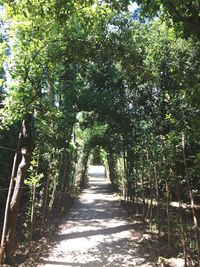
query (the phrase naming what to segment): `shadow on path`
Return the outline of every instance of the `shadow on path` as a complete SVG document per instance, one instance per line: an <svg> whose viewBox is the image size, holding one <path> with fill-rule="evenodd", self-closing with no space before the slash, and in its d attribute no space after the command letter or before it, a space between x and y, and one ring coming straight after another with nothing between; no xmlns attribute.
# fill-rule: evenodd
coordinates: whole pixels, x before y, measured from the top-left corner
<svg viewBox="0 0 200 267"><path fill-rule="evenodd" d="M41 258L41 262L38 267L44 266L48 267L57 266L68 266L109 267L116 266L120 267L135 266L140 266L147 267L154 266L149 253L144 250L139 241L142 235L143 225L135 221L127 221L128 217L127 213L120 204L119 197L113 193L110 183L104 176L104 168L101 166L91 166L89 174L90 176L88 188L84 189L80 197L75 202L69 213L64 216L60 222L57 234L55 234L49 247L43 254Z"/></svg>
<svg viewBox="0 0 200 267"><path fill-rule="evenodd" d="M58 266L56 265L63 266L73 266L77 267L81 266L94 267L101 267L102 265L102 263L93 262L87 263L74 263L68 262L54 261L50 261L46 260L48 261L43 261L43 263L48 264L52 266Z"/></svg>
<svg viewBox="0 0 200 267"><path fill-rule="evenodd" d="M140 228L135 224L129 224L125 225L121 225L121 226L107 228L95 230L91 230L80 232L71 233L57 236L56 240L59 241L66 239L73 239L77 238L88 237L98 235L103 235L103 236L121 232L129 230L136 230L136 228Z"/></svg>

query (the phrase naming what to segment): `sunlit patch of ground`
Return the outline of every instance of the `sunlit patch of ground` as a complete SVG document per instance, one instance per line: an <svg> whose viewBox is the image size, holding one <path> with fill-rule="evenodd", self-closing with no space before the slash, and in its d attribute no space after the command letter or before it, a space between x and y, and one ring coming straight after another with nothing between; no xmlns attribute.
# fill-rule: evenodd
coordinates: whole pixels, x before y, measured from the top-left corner
<svg viewBox="0 0 200 267"><path fill-rule="evenodd" d="M118 196L112 192L110 182L104 177L104 168L101 166L91 166L89 170L89 184L88 188L84 190L80 197L73 206L70 212L66 217L62 219L59 232L55 235L52 241L54 245L51 249L43 253L39 266L89 266L93 267L108 266L141 266L143 267L154 266L150 259L149 255L140 247L139 241L141 237L140 228L143 226L139 223L134 221L128 221L126 211L121 207Z"/></svg>

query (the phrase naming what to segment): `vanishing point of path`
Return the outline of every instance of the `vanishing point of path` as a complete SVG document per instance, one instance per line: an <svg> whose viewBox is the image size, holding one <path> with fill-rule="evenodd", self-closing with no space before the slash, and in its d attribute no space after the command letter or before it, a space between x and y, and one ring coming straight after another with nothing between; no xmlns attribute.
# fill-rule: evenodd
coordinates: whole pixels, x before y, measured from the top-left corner
<svg viewBox="0 0 200 267"><path fill-rule="evenodd" d="M89 173L89 184L87 189L84 189L80 197L76 200L69 213L61 219L59 230L52 239L52 245L42 256L38 267L43 266L49 267L80 266L90 267L117 266L121 267L132 266L140 266L145 267L154 266L149 255L144 250L140 242L141 236L140 230L142 226L139 222L128 220L127 212L122 208L118 196L112 192L110 182L104 177L104 168L101 166L90 166Z"/></svg>

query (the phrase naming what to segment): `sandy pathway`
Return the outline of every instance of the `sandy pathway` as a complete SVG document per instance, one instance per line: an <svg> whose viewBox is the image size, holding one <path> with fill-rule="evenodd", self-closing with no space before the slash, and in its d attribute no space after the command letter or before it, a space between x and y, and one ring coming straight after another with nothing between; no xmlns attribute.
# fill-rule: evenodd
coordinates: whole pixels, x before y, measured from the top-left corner
<svg viewBox="0 0 200 267"><path fill-rule="evenodd" d="M80 197L74 204L70 212L61 220L61 224L58 233L54 236L52 241L53 247L42 255L41 262L38 266L63 266L89 266L93 267L114 266L124 267L129 266L144 266L142 267L154 266L149 261L150 259L148 254L144 252L138 240L141 238L139 230L141 226L138 222L131 222L127 220L127 212L121 207L118 196L112 193L109 181L104 176L104 171L103 167L97 166L91 166L89 172L90 179L88 188L84 190Z"/></svg>

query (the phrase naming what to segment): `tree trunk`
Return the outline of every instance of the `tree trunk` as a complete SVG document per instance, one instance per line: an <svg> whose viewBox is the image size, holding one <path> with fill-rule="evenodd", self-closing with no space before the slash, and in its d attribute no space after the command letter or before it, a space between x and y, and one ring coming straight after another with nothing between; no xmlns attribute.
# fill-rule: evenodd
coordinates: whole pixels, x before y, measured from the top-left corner
<svg viewBox="0 0 200 267"><path fill-rule="evenodd" d="M170 211L170 189L168 181L165 182L166 192L166 207L167 223L167 234L168 246L168 250L172 249L171 248L171 234L172 236L171 230L171 226Z"/></svg>
<svg viewBox="0 0 200 267"><path fill-rule="evenodd" d="M51 79L49 72L48 66L47 68L47 84L48 94L49 100L52 106L54 106L54 90Z"/></svg>
<svg viewBox="0 0 200 267"><path fill-rule="evenodd" d="M198 266L200 267L200 249L199 238L199 234L198 223L196 214L194 200L192 190L191 182L188 170L186 158L185 147L185 136L183 133L182 138L182 146L183 156L185 172L187 181L188 189L190 198L192 214L193 216L193 220L195 232L196 243L196 247L198 259Z"/></svg>
<svg viewBox="0 0 200 267"><path fill-rule="evenodd" d="M47 181L44 192L44 197L43 204L42 215L41 222L40 231L40 235L42 235L43 231L43 230L45 227L45 222L47 214L46 215L47 211L47 206L49 194L49 182L50 184L49 178L50 180L49 176L49 174L47 180Z"/></svg>
<svg viewBox="0 0 200 267"><path fill-rule="evenodd" d="M32 196L31 211L30 227L29 236L29 249L30 251L32 239L34 227L34 223L35 209L36 192L36 184L34 184L31 191Z"/></svg>
<svg viewBox="0 0 200 267"><path fill-rule="evenodd" d="M145 220L145 206L146 204L145 199L145 195L144 180L144 172L142 168L141 178L142 188L142 206L143 220ZM143 167L143 164L142 165Z"/></svg>
<svg viewBox="0 0 200 267"><path fill-rule="evenodd" d="M148 172L149 185L150 195L150 202L148 208L147 213L145 217L145 220L149 219L147 218L150 217L150 231L152 231L152 221L153 213L152 215L153 201L153 193L152 180L151 167L150 163L149 152L147 148L147 156L146 154L148 165L149 163Z"/></svg>
<svg viewBox="0 0 200 267"><path fill-rule="evenodd" d="M35 215L35 211L36 195L36 186L35 182L32 186L31 193L32 193L31 210L30 226L29 237L29 249L30 251L32 239L34 228ZM36 175L40 174L39 173L39 168L40 156L40 152L38 153L37 166Z"/></svg>
<svg viewBox="0 0 200 267"><path fill-rule="evenodd" d="M16 231L18 215L20 206L20 202L22 193L22 188L24 184L24 181L26 177L28 167L29 167L32 154L33 150L33 141L31 135L31 119L30 117L23 120L22 125L22 129L21 140L20 144L22 157L20 164L19 163L17 174L15 186L10 204L9 208L8 221L8 227L6 245L6 258L11 262L13 262L14 258L14 253L16 245Z"/></svg>
<svg viewBox="0 0 200 267"><path fill-rule="evenodd" d="M107 153L108 164L109 172L109 176L111 183L114 188L117 188L118 184L117 179L116 164L116 161L112 152L108 152L110 153Z"/></svg>
<svg viewBox="0 0 200 267"><path fill-rule="evenodd" d="M49 215L51 215L54 210L54 209L56 202L57 198L56 200L56 194L59 193L60 193L60 188L58 188L59 186L59 179L61 171L63 159L63 155L65 153L63 152L60 157L59 167L57 175L54 179L53 190L50 200L49 205Z"/></svg>
<svg viewBox="0 0 200 267"><path fill-rule="evenodd" d="M170 187L168 178L166 178L165 183L166 201L165 205L165 209L167 220L167 236L168 250L172 249L171 248L172 229L171 224L170 207ZM164 140L162 140L162 144L163 164L164 172L167 177L168 177L167 164L166 146L165 145Z"/></svg>
<svg viewBox="0 0 200 267"><path fill-rule="evenodd" d="M69 152L66 152L66 157L63 156L64 160L64 167L62 176L60 185L60 189L61 187L60 191L57 207L57 211L60 212L62 211L64 198L67 182L67 178L69 173L70 165L70 157Z"/></svg>
<svg viewBox="0 0 200 267"><path fill-rule="evenodd" d="M187 266L188 258L188 252L189 248L188 243L187 236L184 224L183 214L184 210L182 206L181 195L181 189L180 191L181 185L177 179L176 175L175 177L176 187L177 195L179 206L179 218L180 224L181 236L181 240L184 256L185 262L185 266ZM174 156L175 166L175 170L177 169L176 165L177 159L176 146L174 141L174 146L173 150Z"/></svg>
<svg viewBox="0 0 200 267"><path fill-rule="evenodd" d="M160 179L159 176L159 172L156 162L155 151L153 151L153 170L154 176L155 190L157 206L156 212L156 216L157 224L158 233L160 236L160 225L161 227L160 222L160 202L159 187L159 183Z"/></svg>
<svg viewBox="0 0 200 267"><path fill-rule="evenodd" d="M87 152L87 153L83 159L82 166L83 164L82 169L81 177L80 184L81 187L85 186L86 182L86 177L88 162L89 156L89 152Z"/></svg>
<svg viewBox="0 0 200 267"><path fill-rule="evenodd" d="M161 231L160 227L161 229L160 225L161 227L160 222L160 202L159 187L159 172L157 170L156 166L154 166L154 176L155 182L156 192L157 208L157 214L156 218L157 216L158 232L160 236L160 229Z"/></svg>
<svg viewBox="0 0 200 267"><path fill-rule="evenodd" d="M4 251L4 245L6 237L7 228L8 222L8 217L10 201L12 196L12 190L15 176L17 163L18 153L20 143L21 133L22 132L20 132L18 140L17 150L14 157L13 163L11 176L8 193L7 197L5 210L4 214L4 218L2 234L1 240L0 251L0 264L2 263Z"/></svg>
<svg viewBox="0 0 200 267"><path fill-rule="evenodd" d="M134 165L132 151L131 152L128 148L127 150L127 155L126 159L127 165L126 163L127 169L127 177L125 178L128 178L127 185L127 194L129 198L129 201L131 204L135 202L135 189L136 185L135 182L136 173L134 173Z"/></svg>

